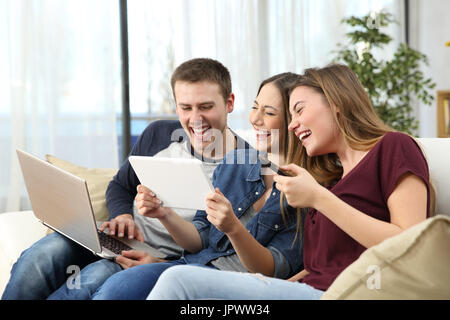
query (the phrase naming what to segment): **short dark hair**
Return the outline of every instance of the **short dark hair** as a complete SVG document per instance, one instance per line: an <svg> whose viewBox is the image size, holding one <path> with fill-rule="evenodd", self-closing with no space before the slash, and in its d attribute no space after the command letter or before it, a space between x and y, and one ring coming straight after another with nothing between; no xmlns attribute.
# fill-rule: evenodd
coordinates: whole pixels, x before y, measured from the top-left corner
<svg viewBox="0 0 450 320"><path fill-rule="evenodd" d="M172 75L171 82L172 91L175 99L175 84L177 81L196 82L206 81L218 84L224 99L226 101L232 93L231 77L227 68L218 61L208 58L196 58L187 61L178 66Z"/></svg>

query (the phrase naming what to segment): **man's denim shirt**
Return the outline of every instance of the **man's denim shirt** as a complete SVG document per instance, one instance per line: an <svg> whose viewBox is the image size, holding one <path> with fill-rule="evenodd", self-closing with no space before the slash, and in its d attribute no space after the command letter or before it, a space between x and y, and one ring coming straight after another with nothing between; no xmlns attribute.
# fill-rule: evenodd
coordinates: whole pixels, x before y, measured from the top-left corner
<svg viewBox="0 0 450 320"><path fill-rule="evenodd" d="M255 239L266 248L270 247L275 249L284 256L290 267L290 276L303 269L303 245L301 233L295 238L297 223L296 210L284 203L287 220L285 224L281 214L280 201L280 192L275 187L275 182L270 196L262 208L248 223L246 227ZM238 218L259 199L266 189L261 173L262 166L258 156L258 151L251 149L233 150L225 156L221 164L215 169L212 182L214 187L218 187L232 205L233 210ZM206 264L219 257L236 253L227 236L216 228L207 220L205 211L199 209L192 221L199 232L202 240L203 250L197 253L184 252L184 258L189 263L195 263ZM275 270L277 265L275 260Z"/></svg>

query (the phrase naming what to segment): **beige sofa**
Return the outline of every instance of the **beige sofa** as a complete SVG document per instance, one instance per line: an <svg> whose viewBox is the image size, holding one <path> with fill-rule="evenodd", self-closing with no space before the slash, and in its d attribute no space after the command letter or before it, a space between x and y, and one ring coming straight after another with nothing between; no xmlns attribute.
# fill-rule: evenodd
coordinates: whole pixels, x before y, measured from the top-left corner
<svg viewBox="0 0 450 320"><path fill-rule="evenodd" d="M423 138L418 140L422 145L428 159L431 174L437 193L437 216L422 223L364 252L358 260L347 268L336 280L324 295L322 299L450 299L450 229L450 199L449 195L450 185L450 138ZM47 234L48 229L37 221L31 211L0 213L0 296L8 280L11 268L23 250ZM105 218L104 193L107 183L115 172L109 169L89 169L77 166L49 156L47 160L86 179L93 202L94 210L98 221Z"/></svg>

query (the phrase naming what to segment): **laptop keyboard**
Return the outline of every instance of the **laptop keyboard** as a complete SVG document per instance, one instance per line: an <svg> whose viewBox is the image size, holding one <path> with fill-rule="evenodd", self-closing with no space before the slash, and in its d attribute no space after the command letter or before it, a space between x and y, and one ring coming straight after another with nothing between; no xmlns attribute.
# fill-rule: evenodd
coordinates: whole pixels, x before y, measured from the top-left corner
<svg viewBox="0 0 450 320"><path fill-rule="evenodd" d="M103 232L98 232L100 243L102 246L108 249L114 253L120 255L123 250L129 250L133 249L124 243L108 235Z"/></svg>

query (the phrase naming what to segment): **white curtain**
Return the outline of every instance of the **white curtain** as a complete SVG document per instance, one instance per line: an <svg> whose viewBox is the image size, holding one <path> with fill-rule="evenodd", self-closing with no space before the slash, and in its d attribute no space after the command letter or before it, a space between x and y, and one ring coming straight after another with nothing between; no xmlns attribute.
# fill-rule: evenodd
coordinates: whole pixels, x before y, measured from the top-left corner
<svg viewBox="0 0 450 320"><path fill-rule="evenodd" d="M0 84L0 212L21 210L30 208L17 159L15 149L20 148L43 158L48 153L83 166L118 168L116 117L115 111L121 101L118 1L100 0L92 1L82 0L0 0L0 59L1 63Z"/></svg>
<svg viewBox="0 0 450 320"><path fill-rule="evenodd" d="M249 127L248 114L260 82L264 79L277 73L289 71L300 73L307 67L319 67L330 63L333 58L332 51L336 49L336 43L345 41L343 37L347 30L340 23L343 18L351 15L362 16L374 11L386 10L393 14L399 23L386 30L395 40L384 55L392 54L399 41L403 41L403 1L393 0L197 0L175 0L169 1L129 0L129 14L131 86L131 104L132 112L158 114L173 113L169 83L170 74L176 66L186 60L196 57L209 57L219 60L231 71L233 90L236 96L235 109L229 118L230 126L235 129L245 129Z"/></svg>

